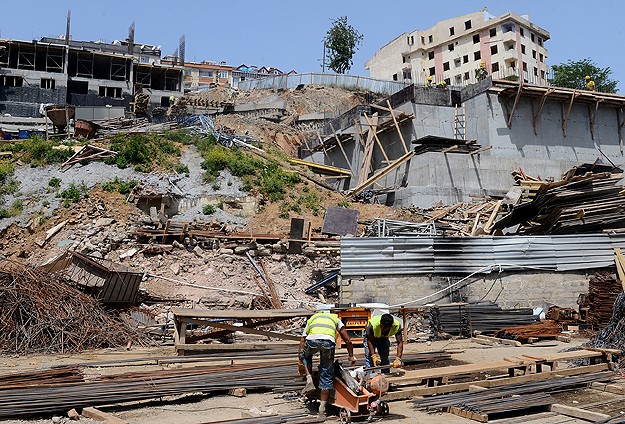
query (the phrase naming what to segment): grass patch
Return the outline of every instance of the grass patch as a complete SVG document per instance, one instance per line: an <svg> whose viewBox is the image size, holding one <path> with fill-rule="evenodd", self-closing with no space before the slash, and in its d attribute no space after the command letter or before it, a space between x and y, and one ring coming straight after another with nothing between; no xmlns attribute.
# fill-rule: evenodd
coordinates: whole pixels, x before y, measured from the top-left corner
<svg viewBox="0 0 625 424"><path fill-rule="evenodd" d="M103 190L110 192L117 192L121 194L125 195L129 194L132 190L138 183L137 181L133 179L128 181L124 181L117 177L116 176L114 180L103 183L102 186Z"/></svg>
<svg viewBox="0 0 625 424"><path fill-rule="evenodd" d="M23 153L19 159L33 166L42 166L55 163L61 163L65 161L74 154L74 151L68 147L53 141L47 141L42 137L36 135L29 139L20 141L7 145L8 149L15 153Z"/></svg>
<svg viewBox="0 0 625 424"><path fill-rule="evenodd" d="M79 202L82 198L87 197L88 190L86 185L82 184L78 186L74 183L71 183L67 189L62 190L59 194L60 198L64 199L64 206L68 208L70 204Z"/></svg>
<svg viewBox="0 0 625 424"><path fill-rule="evenodd" d="M132 166L139 172L150 172L158 168L162 168L166 170L174 170L180 165L179 158L181 154L181 150L177 143L163 135L145 134L138 134L120 134L112 139L109 148L114 151L118 152L118 156L105 159L106 164L113 164L123 169Z"/></svg>
<svg viewBox="0 0 625 424"><path fill-rule="evenodd" d="M0 196L6 194L12 194L16 192L19 188L19 183L13 176L14 167L11 163L5 162L0 162Z"/></svg>
<svg viewBox="0 0 625 424"><path fill-rule="evenodd" d="M207 204L203 206L202 211L204 215L211 215L215 213L216 211L216 207L210 204Z"/></svg>

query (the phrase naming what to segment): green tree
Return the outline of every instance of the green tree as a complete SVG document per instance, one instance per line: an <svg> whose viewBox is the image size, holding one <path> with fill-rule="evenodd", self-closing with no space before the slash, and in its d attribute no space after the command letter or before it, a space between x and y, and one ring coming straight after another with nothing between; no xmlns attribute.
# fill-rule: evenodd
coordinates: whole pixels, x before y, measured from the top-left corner
<svg viewBox="0 0 625 424"><path fill-rule="evenodd" d="M595 83L595 87L596 91L610 93L616 93L618 81L610 79L612 72L609 67L603 68L599 67L589 58L576 61L569 60L565 63L552 66L554 76L550 83L557 86L578 89L586 89L586 85L585 76L590 76Z"/></svg>
<svg viewBox="0 0 625 424"><path fill-rule="evenodd" d="M327 56L325 64L331 69L337 73L342 74L346 73L351 67L353 63L352 59L360 43L362 42L363 36L348 23L346 15L332 21L332 25L323 40L325 51Z"/></svg>

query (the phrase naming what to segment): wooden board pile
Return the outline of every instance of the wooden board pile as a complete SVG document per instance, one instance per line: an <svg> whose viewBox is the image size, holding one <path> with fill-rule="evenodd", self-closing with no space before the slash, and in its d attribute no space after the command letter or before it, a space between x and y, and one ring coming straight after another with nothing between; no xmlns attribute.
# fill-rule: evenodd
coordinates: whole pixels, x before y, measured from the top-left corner
<svg viewBox="0 0 625 424"><path fill-rule="evenodd" d="M494 223L493 228L502 230L519 224L518 234L558 234L595 233L607 230L612 230L625 227L625 198L621 181L622 174L614 174L605 172L571 177L565 180L543 184L532 201L515 206L510 213Z"/></svg>
<svg viewBox="0 0 625 424"><path fill-rule="evenodd" d="M37 352L56 353L69 353L98 348L124 346L130 341L142 341L142 336L125 323L110 316L95 299L66 284L61 277L14 262L3 259L0 263L0 339L0 352L21 354Z"/></svg>
<svg viewBox="0 0 625 424"><path fill-rule="evenodd" d="M614 303L619 294L623 291L621 283L616 278L614 274L605 272L603 273L597 273L589 279L589 289L585 303L588 308L588 322L596 329L604 329L608 324L612 316Z"/></svg>

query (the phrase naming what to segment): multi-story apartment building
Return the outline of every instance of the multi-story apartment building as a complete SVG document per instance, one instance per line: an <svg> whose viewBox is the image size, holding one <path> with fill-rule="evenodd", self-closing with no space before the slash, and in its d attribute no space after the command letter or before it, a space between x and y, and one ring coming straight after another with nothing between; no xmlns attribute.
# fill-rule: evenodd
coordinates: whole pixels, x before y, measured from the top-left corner
<svg viewBox="0 0 625 424"><path fill-rule="evenodd" d="M461 85L475 82L477 69L483 61L488 73L500 78L521 78L525 81L540 84L545 84L549 70L546 61L548 54L544 44L551 37L547 31L531 22L528 15L518 15L512 12L496 17L484 10L439 22L430 29L404 33L380 49L365 65L371 77L424 84L431 75L433 82L445 81L449 85Z"/></svg>
<svg viewBox="0 0 625 424"><path fill-rule="evenodd" d="M149 95L152 107L169 105L169 96L183 96L182 80L183 72L182 67L162 64L160 47L142 44L129 44L125 41L116 41L112 43L81 41L45 37L40 40L27 41L9 40L0 40L0 112L20 116L39 117L42 104L55 103L94 107L119 106L129 109L138 89Z"/></svg>
<svg viewBox="0 0 625 424"><path fill-rule="evenodd" d="M184 75L183 84L185 90L196 90L199 88L208 87L212 85L227 86L232 86L233 80L232 74L234 68L223 61L219 63L205 60L200 62L186 62L180 65L184 67ZM167 56L163 58L162 63L167 64L175 64L177 59L172 56Z"/></svg>

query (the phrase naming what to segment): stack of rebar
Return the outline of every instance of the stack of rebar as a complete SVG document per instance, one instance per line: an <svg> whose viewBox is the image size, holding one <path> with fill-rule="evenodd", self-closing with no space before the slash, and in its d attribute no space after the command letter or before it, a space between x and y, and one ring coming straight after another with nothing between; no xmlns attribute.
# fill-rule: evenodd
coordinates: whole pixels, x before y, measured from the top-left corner
<svg viewBox="0 0 625 424"><path fill-rule="evenodd" d="M526 343L531 339L552 339L558 336L562 335L561 330L562 328L559 322L552 320L545 320L527 325L503 328L493 334L499 338L515 340Z"/></svg>
<svg viewBox="0 0 625 424"><path fill-rule="evenodd" d="M576 376L556 378L542 381L532 382L527 382L521 385L517 384L512 384L482 391L453 393L415 400L413 403L417 409L424 409L432 411L441 410L451 407L461 407L465 405L507 398L512 396L536 393L553 393L567 391L587 386L593 382L610 380L612 376L612 372L601 372Z"/></svg>
<svg viewBox="0 0 625 424"><path fill-rule="evenodd" d="M497 305L492 303L480 303L476 304L462 304L440 305L430 308L430 324L434 335L444 333L469 337L478 331L484 334L491 334L500 329L506 326L515 325L523 325L535 322L537 317L533 315L533 310L529 308L503 309Z"/></svg>
<svg viewBox="0 0 625 424"><path fill-rule="evenodd" d="M292 414L280 416L278 415L265 416L232 420L220 421L211 421L210 424L228 423L229 424L299 424L320 423L325 421L325 418L312 417L303 413L299 413L297 414Z"/></svg>
<svg viewBox="0 0 625 424"><path fill-rule="evenodd" d="M597 273L589 279L589 289L586 301L588 308L588 322L596 329L604 329L609 322L612 316L614 302L619 294L623 291L623 287L614 274L605 272L603 273Z"/></svg>
<svg viewBox="0 0 625 424"><path fill-rule="evenodd" d="M98 348L124 346L131 340L138 342L143 340L143 336L121 320L117 320L106 312L97 300L64 283L59 276L8 260L0 260L0 351L4 353L17 353L21 354L37 352L54 353L69 353Z"/></svg>
<svg viewBox="0 0 625 424"><path fill-rule="evenodd" d="M240 365L215 366L176 370L162 370L151 372L130 373L113 376L104 376L97 380L85 382L63 383L52 385L20 387L9 390L0 390L0 418L12 418L40 414L47 414L66 411L70 409L152 399L167 396L173 396L199 392L207 394L238 388L246 388L250 390L275 390L283 392L289 390L299 390L305 385L297 373L297 368L293 361L279 363L259 363Z"/></svg>
<svg viewBox="0 0 625 424"><path fill-rule="evenodd" d="M509 414L513 412L549 406L554 403L554 399L550 395L543 393L531 393L495 399L491 399L478 401L468 401L456 407L462 410L476 413L486 415L488 419L492 419L492 415L503 414Z"/></svg>
<svg viewBox="0 0 625 424"><path fill-rule="evenodd" d="M621 292L617 297L614 303L612 316L609 322L604 329L597 333L595 337L589 342L591 346L598 348L606 348L619 349L623 352L625 352L625 292ZM625 356L620 354L620 358L617 358L621 367L625 367Z"/></svg>

